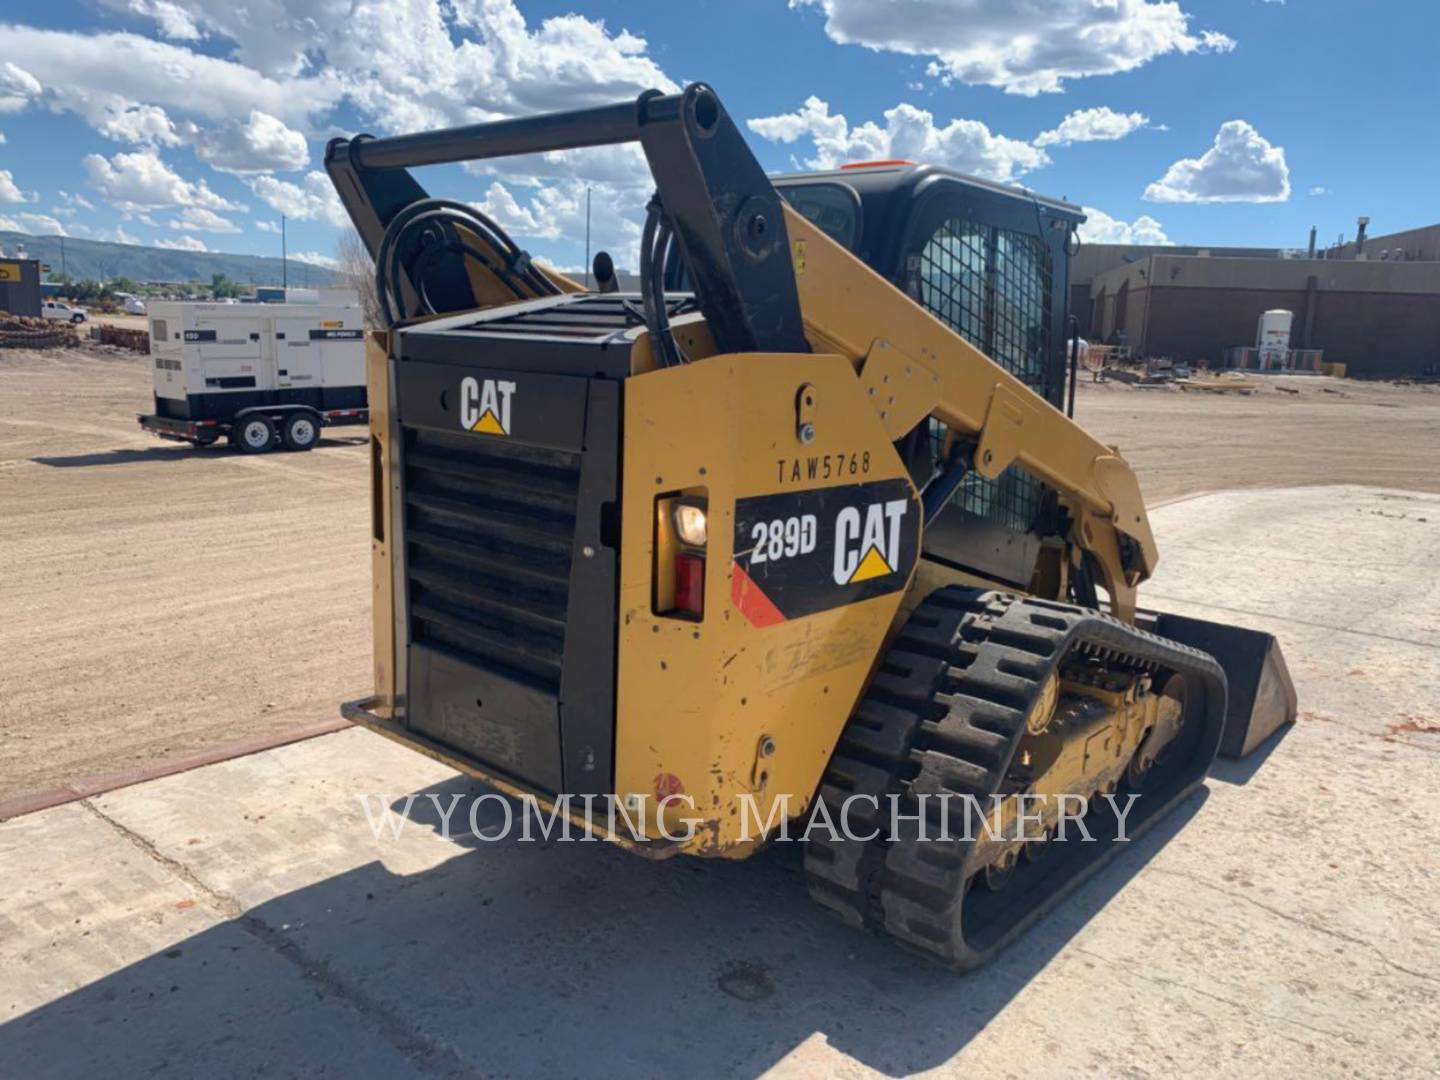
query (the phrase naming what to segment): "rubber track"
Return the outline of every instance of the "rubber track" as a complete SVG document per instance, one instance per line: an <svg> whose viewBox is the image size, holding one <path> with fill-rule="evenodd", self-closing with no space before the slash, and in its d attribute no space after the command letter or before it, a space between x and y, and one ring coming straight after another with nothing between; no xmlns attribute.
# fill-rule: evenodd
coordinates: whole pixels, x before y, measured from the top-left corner
<svg viewBox="0 0 1440 1080"><path fill-rule="evenodd" d="M968 878L974 873L968 842L919 839L919 824L902 821L896 834L888 836L890 794L913 814L920 794L972 795L987 805L1006 777L1031 708L1049 676L1069 656L1082 652L1123 670L1179 672L1199 692L1187 707L1198 707L1201 726L1189 738L1189 757L1169 764L1136 804L1126 830L1133 839L1200 783L1215 755L1223 725L1226 690L1224 672L1210 655L1135 628L1088 608L963 587L949 587L930 594L905 624L844 731L821 783L821 796L837 825L847 796L872 795L880 802L880 821L865 801L852 804L850 831L864 836L879 827L882 835L867 842L813 834L805 849L806 880L811 896L853 927L883 930L901 942L952 968L965 969L980 965L1124 847L1123 843L1069 844L1063 868L1032 875L1028 893L1019 873L978 941L969 940L962 918Z"/></svg>

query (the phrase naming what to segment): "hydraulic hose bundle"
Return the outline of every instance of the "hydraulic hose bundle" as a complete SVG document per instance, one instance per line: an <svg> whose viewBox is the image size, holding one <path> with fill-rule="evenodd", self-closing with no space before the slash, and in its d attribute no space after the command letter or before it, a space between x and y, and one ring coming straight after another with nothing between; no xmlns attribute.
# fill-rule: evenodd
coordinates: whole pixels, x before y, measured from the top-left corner
<svg viewBox="0 0 1440 1080"><path fill-rule="evenodd" d="M533 264L530 255L518 247L498 224L472 206L453 200L429 198L410 203L387 226L376 257L376 293L386 327L412 318L441 313L431 299L426 279L442 255L463 255L474 259L512 291L517 301L559 294L560 289ZM400 272L402 268L408 277L419 306L412 311L406 303ZM479 244L464 238L461 229L479 238Z"/></svg>
<svg viewBox="0 0 1440 1080"><path fill-rule="evenodd" d="M647 216L642 233L640 255L640 278L644 319L661 367L677 366L685 362L671 332L665 294L665 272L674 239L673 231L657 193L647 204Z"/></svg>

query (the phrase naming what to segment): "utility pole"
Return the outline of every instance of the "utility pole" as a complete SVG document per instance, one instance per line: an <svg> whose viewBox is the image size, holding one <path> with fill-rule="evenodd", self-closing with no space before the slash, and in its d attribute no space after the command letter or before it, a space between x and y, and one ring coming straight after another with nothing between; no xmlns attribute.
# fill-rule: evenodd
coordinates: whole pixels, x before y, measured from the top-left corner
<svg viewBox="0 0 1440 1080"><path fill-rule="evenodd" d="M286 245L286 217L282 214L281 224L282 246L282 289L288 288L287 246Z"/></svg>
<svg viewBox="0 0 1440 1080"><path fill-rule="evenodd" d="M585 251L585 283L588 291L591 287L591 256L590 252L591 246L591 188L587 184L586 191L586 228Z"/></svg>

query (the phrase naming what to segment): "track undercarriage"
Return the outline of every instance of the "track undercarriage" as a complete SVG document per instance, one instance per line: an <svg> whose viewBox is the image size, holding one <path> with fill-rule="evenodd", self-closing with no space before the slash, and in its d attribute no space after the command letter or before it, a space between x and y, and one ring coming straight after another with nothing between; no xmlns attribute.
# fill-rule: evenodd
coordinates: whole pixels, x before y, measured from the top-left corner
<svg viewBox="0 0 1440 1080"><path fill-rule="evenodd" d="M953 586L936 592L919 605L896 639L840 741L820 793L833 817L844 810L874 838L824 837L807 843L806 872L811 895L853 925L883 930L903 943L957 969L976 967L1108 860L1202 781L1219 744L1225 703L1225 676L1207 655L1080 607Z"/></svg>

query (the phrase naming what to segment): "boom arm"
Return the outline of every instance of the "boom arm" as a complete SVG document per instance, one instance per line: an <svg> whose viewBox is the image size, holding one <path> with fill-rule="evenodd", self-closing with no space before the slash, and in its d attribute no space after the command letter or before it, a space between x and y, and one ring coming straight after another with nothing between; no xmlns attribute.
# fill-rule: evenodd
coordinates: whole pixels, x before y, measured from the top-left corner
<svg viewBox="0 0 1440 1080"><path fill-rule="evenodd" d="M789 206L785 218L792 245L794 269L806 332L817 349L850 357L888 433L897 440L931 415L958 432L976 437L973 469L990 479L1012 464L1019 464L1048 483L1066 501L1075 521L1074 542L1095 557L1115 615L1128 622L1134 619L1136 585L1152 573L1159 556L1134 473L1116 449L1104 445L884 279Z"/></svg>

